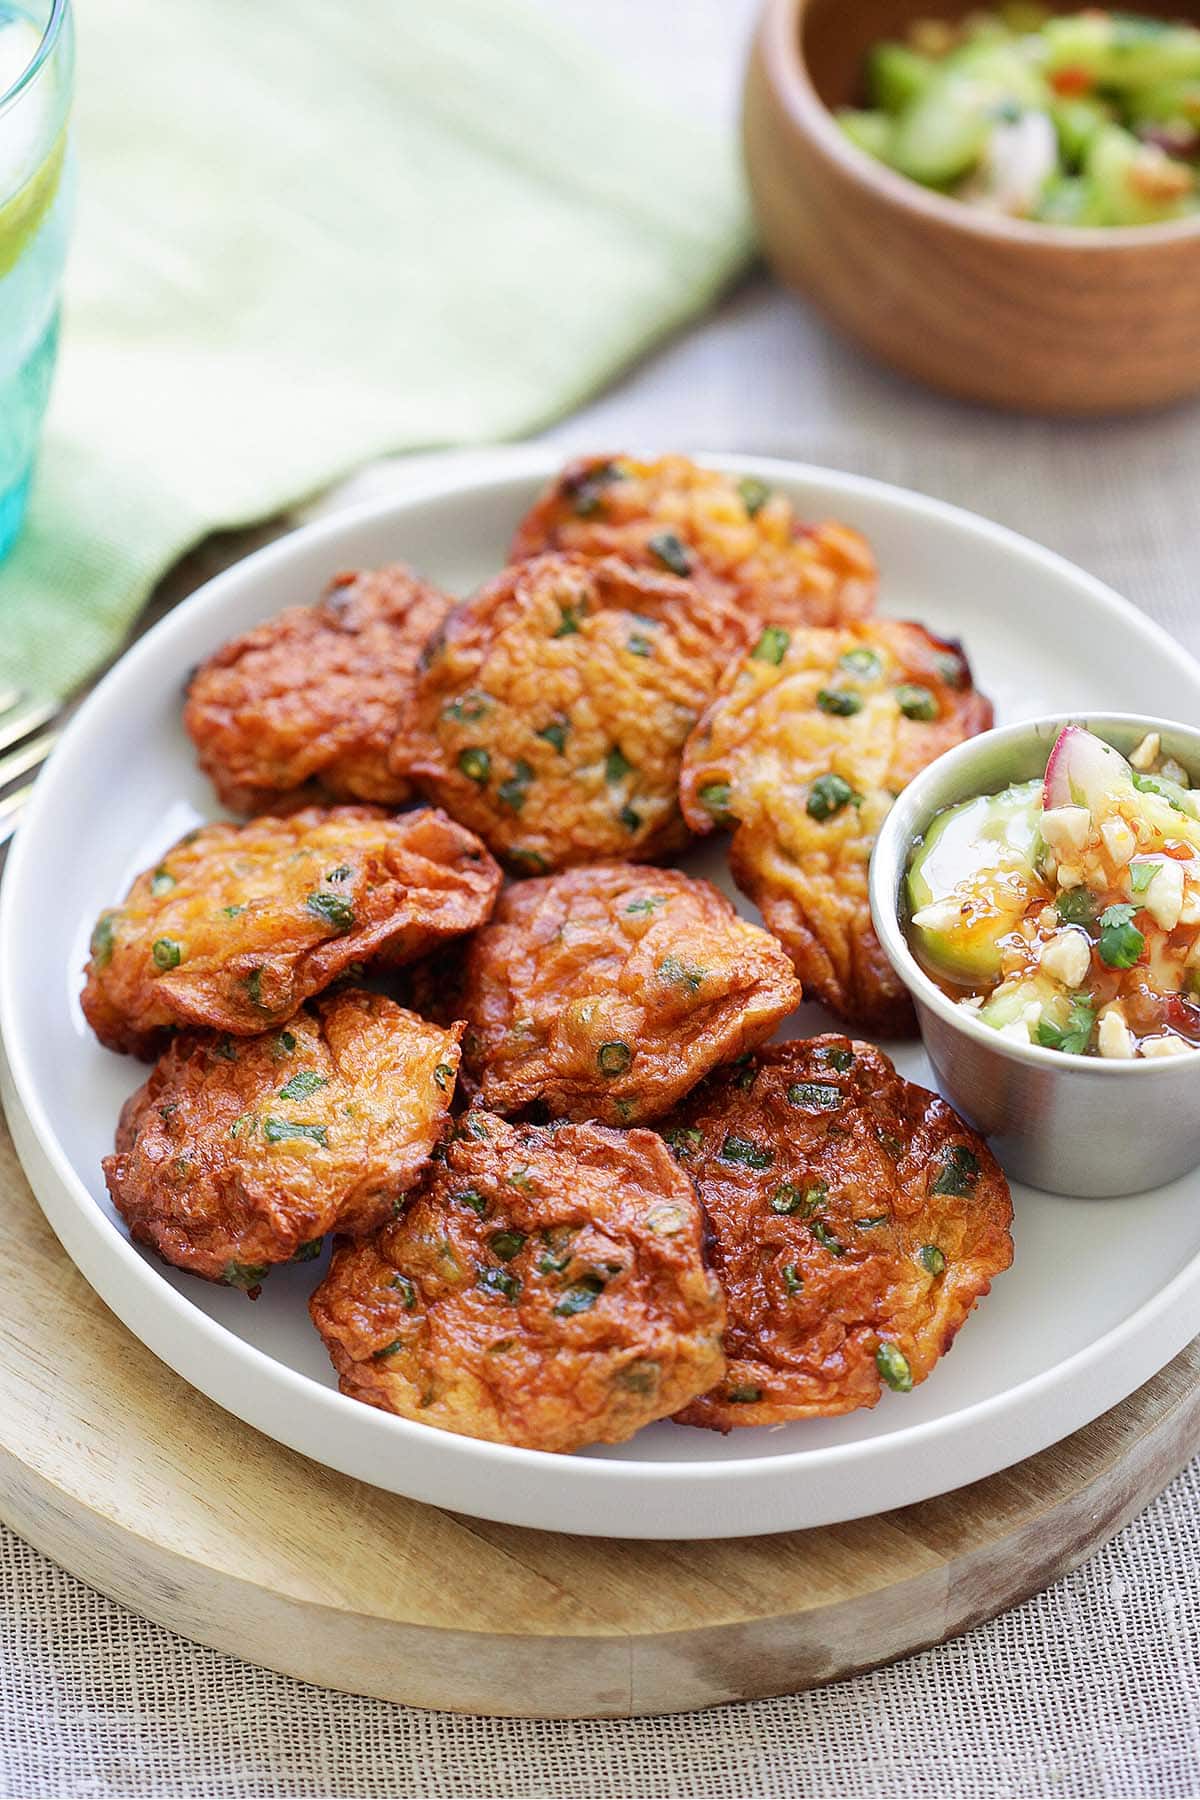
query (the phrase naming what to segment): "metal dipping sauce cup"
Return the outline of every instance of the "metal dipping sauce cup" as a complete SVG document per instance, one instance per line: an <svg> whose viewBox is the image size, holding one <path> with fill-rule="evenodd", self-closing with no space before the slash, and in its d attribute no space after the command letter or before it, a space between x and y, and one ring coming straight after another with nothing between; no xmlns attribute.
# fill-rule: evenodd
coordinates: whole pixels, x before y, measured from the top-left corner
<svg viewBox="0 0 1200 1800"><path fill-rule="evenodd" d="M1180 724L1137 715L1109 714L1041 719L995 729L959 745L932 763L901 793L885 821L872 857L869 882L873 925L886 954L913 997L923 1039L943 1095L957 1111L987 1138L1008 1176L1042 1190L1090 1198L1136 1193L1167 1183L1200 1163L1200 1051L1156 1059L1107 1060L1012 1042L949 998L918 962L908 942L905 878L911 853L936 816L951 805L1041 776L1058 733L1068 724L1082 725L1128 757L1149 731L1159 733L1164 754L1178 760L1194 784L1200 784L1200 731Z"/></svg>

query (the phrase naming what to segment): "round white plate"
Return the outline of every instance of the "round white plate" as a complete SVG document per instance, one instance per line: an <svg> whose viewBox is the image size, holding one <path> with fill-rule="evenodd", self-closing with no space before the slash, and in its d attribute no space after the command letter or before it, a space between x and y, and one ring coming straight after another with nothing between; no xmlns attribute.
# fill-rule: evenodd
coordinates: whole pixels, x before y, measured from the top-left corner
<svg viewBox="0 0 1200 1800"><path fill-rule="evenodd" d="M503 451L461 476L434 476L396 500L315 523L253 555L177 608L125 656L79 712L39 783L0 891L0 1025L4 1100L18 1150L44 1210L72 1258L110 1307L158 1356L221 1405L289 1446L348 1474L427 1502L520 1525L643 1539L737 1536L830 1523L914 1502L995 1472L1065 1436L1122 1399L1173 1357L1200 1328L1200 1174L1134 1198L1085 1202L1016 1189L1015 1260L932 1377L908 1396L886 1394L874 1412L721 1436L662 1422L627 1444L565 1458L473 1441L389 1416L340 1395L304 1305L320 1265L275 1271L258 1301L171 1271L133 1247L107 1198L100 1170L123 1098L146 1076L143 1066L101 1050L86 1030L77 999L90 927L101 908L122 898L132 877L215 807L180 725L180 689L189 670L228 637L286 605L313 599L333 571L403 558L452 590L465 591L502 565L512 527L554 465L548 454ZM863 479L772 461L718 458L785 488L806 518L839 517L866 531L881 561L883 609L963 638L1000 723L1055 711L1139 711L1200 723L1200 669L1164 633L1083 572L1011 533L943 504ZM719 847L694 853L689 866L730 886ZM899 1045L895 1058L905 1075L931 1081L920 1046ZM782 1035L826 1028L817 1010L805 1007Z"/></svg>

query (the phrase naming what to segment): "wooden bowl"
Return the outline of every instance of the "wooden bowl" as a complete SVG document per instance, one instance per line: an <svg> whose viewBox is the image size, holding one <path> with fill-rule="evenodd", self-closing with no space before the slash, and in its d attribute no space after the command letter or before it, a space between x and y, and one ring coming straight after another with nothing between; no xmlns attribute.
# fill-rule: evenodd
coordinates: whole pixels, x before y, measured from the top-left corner
<svg viewBox="0 0 1200 1800"><path fill-rule="evenodd" d="M865 53L879 38L896 36L916 16L960 16L970 2L937 5L921 0L765 0L747 75L743 122L746 161L764 249L779 277L814 300L831 320L886 363L961 398L1038 413L1088 415L1143 410L1200 391L1200 217L1155 226L1102 229L1056 227L992 217L910 181L863 152L843 135L829 109L859 100ZM1200 0L1167 0L1161 11L1200 22Z"/></svg>

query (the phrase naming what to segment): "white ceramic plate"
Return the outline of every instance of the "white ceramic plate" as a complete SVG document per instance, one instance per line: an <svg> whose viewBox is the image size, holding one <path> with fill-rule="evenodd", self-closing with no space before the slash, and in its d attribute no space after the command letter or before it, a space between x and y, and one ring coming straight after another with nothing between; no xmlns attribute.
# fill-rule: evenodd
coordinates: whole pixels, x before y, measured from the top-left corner
<svg viewBox="0 0 1200 1800"><path fill-rule="evenodd" d="M874 1412L721 1436L660 1423L627 1444L565 1458L477 1442L391 1417L339 1395L304 1306L319 1266L276 1271L258 1300L171 1272L130 1245L99 1174L122 1100L144 1077L144 1067L101 1050L87 1032L76 1000L90 927L101 907L120 899L132 877L215 806L180 726L180 686L190 668L232 634L290 604L313 598L333 570L405 558L449 588L464 591L500 566L513 525L554 465L543 453L501 452L468 475L433 477L403 498L314 524L266 548L209 584L136 645L82 708L40 781L0 891L0 1030L5 1051L4 1098L17 1147L45 1212L73 1259L110 1307L159 1357L220 1404L282 1442L348 1474L427 1502L526 1526L639 1538L734 1536L819 1525L908 1504L990 1474L1062 1438L1143 1384L1200 1329L1200 1175L1130 1199L1085 1202L1016 1190L1015 1260L932 1377L909 1396L886 1394ZM1044 550L959 510L873 482L789 464L737 458L737 467L784 487L806 517L840 516L865 531L880 557L884 610L962 637L1001 723L1060 710L1137 711L1200 722L1200 669L1162 632L1094 580ZM730 888L719 849L705 849L689 865ZM919 1046L900 1046L896 1059L907 1076L931 1080ZM805 1008L783 1035L826 1028L816 1009Z"/></svg>

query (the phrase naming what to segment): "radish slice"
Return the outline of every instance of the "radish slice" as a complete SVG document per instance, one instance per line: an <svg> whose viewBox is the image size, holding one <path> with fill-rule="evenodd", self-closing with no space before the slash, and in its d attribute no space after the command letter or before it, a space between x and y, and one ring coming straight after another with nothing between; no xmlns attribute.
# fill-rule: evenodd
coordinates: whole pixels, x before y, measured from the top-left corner
<svg viewBox="0 0 1200 1800"><path fill-rule="evenodd" d="M1059 735L1047 763L1043 789L1043 805L1048 810L1073 805L1086 807L1094 813L1114 790L1131 782L1131 767L1115 749L1081 727L1067 725Z"/></svg>

